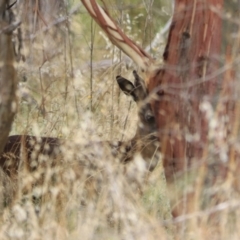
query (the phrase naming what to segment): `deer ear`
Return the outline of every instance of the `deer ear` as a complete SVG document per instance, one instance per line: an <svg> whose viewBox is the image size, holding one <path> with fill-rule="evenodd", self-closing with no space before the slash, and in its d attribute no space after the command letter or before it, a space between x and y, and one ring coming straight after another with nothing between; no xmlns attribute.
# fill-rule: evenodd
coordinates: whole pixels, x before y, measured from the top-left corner
<svg viewBox="0 0 240 240"><path fill-rule="evenodd" d="M136 99L135 92L135 86L128 80L120 76L117 76L116 79L119 86L122 91L127 95L128 95L132 96L134 100L136 100L135 97Z"/></svg>

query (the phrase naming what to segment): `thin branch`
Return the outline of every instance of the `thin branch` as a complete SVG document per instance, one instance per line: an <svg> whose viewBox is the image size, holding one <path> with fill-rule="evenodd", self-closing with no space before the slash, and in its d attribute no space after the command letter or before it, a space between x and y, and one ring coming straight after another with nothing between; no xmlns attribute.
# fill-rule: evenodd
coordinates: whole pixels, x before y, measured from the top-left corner
<svg viewBox="0 0 240 240"><path fill-rule="evenodd" d="M145 72L148 70L149 66L151 66L154 62L150 55L149 55L140 47L125 35L115 22L105 10L97 4L95 0L81 0L83 4L89 13L92 17L94 19L107 35L111 42L120 49L127 55L137 63L140 68Z"/></svg>

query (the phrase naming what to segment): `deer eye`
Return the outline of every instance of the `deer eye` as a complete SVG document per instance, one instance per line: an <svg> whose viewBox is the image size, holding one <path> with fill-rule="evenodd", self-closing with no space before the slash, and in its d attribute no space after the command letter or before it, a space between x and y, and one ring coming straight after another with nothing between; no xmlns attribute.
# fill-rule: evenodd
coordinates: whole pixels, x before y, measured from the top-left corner
<svg viewBox="0 0 240 240"><path fill-rule="evenodd" d="M149 114L145 115L145 120L150 123L153 123L155 121L155 117L152 115Z"/></svg>

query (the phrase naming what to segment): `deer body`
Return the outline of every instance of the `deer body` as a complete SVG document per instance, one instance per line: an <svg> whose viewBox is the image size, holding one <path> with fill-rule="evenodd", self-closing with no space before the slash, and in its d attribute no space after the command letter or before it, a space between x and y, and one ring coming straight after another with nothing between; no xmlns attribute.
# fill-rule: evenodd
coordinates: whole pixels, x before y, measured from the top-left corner
<svg viewBox="0 0 240 240"><path fill-rule="evenodd" d="M155 154L158 147L155 119L150 105L147 101L148 93L143 81L134 70L135 83L133 84L129 81L121 76L117 76L117 81L120 88L124 93L132 97L138 106L139 122L135 136L131 140L124 142L120 141L116 142L104 141L106 142L90 142L86 147L90 148L95 145L95 147L102 148L105 144L110 150L112 155L118 158L121 163L126 163L130 161L134 158L135 153L139 152L145 161L148 169L153 170L159 158ZM46 137L38 137L26 135L15 135L10 137L9 136L3 152L0 158L0 165L5 173L12 178L17 178L19 168L22 162L27 170L31 172L37 169L40 163L45 161L44 156L48 159L64 158L65 151L61 148L68 142L58 138ZM56 165L56 161L52 161L52 165Z"/></svg>
<svg viewBox="0 0 240 240"><path fill-rule="evenodd" d="M9 136L0 159L0 165L7 174L12 178L16 178L20 165L22 159L26 159L27 163L26 165L29 170L35 170L37 166L37 161L40 154L45 155L51 157L56 157L59 153L59 147L62 143L61 139L49 137L38 137L26 135L12 135L14 136Z"/></svg>

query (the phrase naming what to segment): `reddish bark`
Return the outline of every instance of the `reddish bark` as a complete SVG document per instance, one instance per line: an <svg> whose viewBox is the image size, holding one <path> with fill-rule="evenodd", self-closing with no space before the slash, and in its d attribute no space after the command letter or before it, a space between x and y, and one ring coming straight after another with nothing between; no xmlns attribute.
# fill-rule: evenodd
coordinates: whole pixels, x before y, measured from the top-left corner
<svg viewBox="0 0 240 240"><path fill-rule="evenodd" d="M205 99L211 103L212 99L220 80L219 75L215 73L219 66L218 58L221 50L221 24L222 20L220 14L223 4L223 0L211 0L207 1L201 0L176 0L173 18L164 55L165 66L156 75L149 79L149 90L151 91L156 88L161 89L158 91L159 101L153 103L155 113L157 117L158 127L160 130L160 139L164 158L163 162L167 183L171 185L177 177L182 175L185 172L199 165L204 159L206 148L207 150L208 124L205 114L201 109L201 105ZM186 202L194 198L193 194L189 194L187 198ZM187 212L194 210L193 206L187 206ZM182 208L181 206L177 211L173 212L176 216L180 214L178 210ZM177 201L183 196L177 196Z"/></svg>

